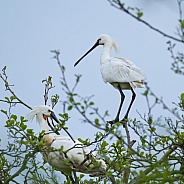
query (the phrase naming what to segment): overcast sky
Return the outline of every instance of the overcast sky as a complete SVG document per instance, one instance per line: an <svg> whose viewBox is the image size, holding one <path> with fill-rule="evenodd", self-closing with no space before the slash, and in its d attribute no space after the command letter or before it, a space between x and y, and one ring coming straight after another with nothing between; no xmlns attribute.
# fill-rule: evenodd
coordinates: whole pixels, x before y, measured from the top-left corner
<svg viewBox="0 0 184 184"><path fill-rule="evenodd" d="M62 100L62 92L60 84L60 71L56 62L52 59L53 55L50 50L56 49L61 51L61 61L66 67L67 80L72 86L74 82L74 74L82 74L82 80L76 91L83 96L95 95L94 100L101 112L108 110L110 114L109 120L112 120L116 115L120 100L119 92L111 86L104 83L101 77L100 70L100 55L102 47L97 48L81 62L75 69L73 65L96 41L101 34L108 34L115 39L121 51L117 54L112 50L112 56L125 57L132 61L145 72L148 84L158 96L162 96L166 103L171 107L173 106L172 102L177 102L180 94L183 90L183 78L173 73L170 69L172 60L167 49L167 43L168 39L152 31L148 28L130 17L124 13L112 7L106 0L101 0L57 1L22 1L18 0L14 1L7 1L0 1L0 70L6 65L10 83L15 85L13 89L18 96L31 107L45 103L43 100L44 86L41 81L51 75L53 78L53 82L56 87L51 91L51 94L58 93ZM174 0L170 1L154 1L142 0L131 6L138 6L143 9L144 14L143 19L147 20L156 27L171 35L175 35L178 17L177 5ZM79 115L75 113L70 119L68 123L69 130L75 138L81 137L84 138L93 137L95 130L91 129L90 125L81 124ZM148 112L145 99L141 94L145 89L136 89L137 98L130 112L130 118L140 118L136 110L143 114ZM20 105L12 110L19 115L26 115L30 110ZM127 98L122 111L121 117L123 117L130 100L130 92L126 91ZM0 80L0 99L9 94L4 91L3 82ZM60 102L55 109L56 114L62 113L62 106ZM38 132L39 128L34 121L32 123L28 123L29 127L33 128ZM165 114L159 108L155 110L155 117ZM7 105L0 103L0 109L8 108ZM137 2L127 0L128 4ZM4 115L0 114L1 119L5 120ZM5 126L2 120L0 126Z"/></svg>

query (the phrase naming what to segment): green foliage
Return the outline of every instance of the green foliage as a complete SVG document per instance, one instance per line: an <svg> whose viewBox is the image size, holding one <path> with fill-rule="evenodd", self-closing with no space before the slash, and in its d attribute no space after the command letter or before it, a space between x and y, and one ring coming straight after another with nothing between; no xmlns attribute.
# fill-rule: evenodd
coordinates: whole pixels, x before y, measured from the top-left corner
<svg viewBox="0 0 184 184"><path fill-rule="evenodd" d="M76 175L77 179L81 184L120 183L130 184L145 183L184 183L184 118L183 114L184 108L184 92L179 95L179 101L174 103L174 107L169 107L164 103L162 98L157 97L146 84L146 89L143 95L147 103L148 112L136 119L131 119L127 122L122 122L111 124L105 121L109 115L108 110L101 112L94 101L92 96L83 97L76 91L81 79L81 75L74 75L74 85L71 87L68 83L65 75L66 71L65 66L61 64L59 59L60 51L56 50L52 50L53 53L61 72L61 87L64 93L62 97L63 112L59 113L60 119L60 123L54 126L51 130L57 133L63 128L67 129L66 124L70 117L73 111L77 112L82 122L87 124L96 128L96 132L92 140L79 138L78 139L83 145L91 147L91 153L104 160L107 166L104 176L96 177L88 177L80 173ZM10 183L18 183L17 179L21 178L22 183L45 184L50 183L57 184L61 183L60 173L56 173L54 168L47 167L46 160L40 161L37 157L39 152L43 153L45 149L43 139L44 131L37 135L34 130L29 128L24 117L13 113L12 107L17 106L21 104L30 109L32 109L18 97L11 88L6 71L6 65L2 70L0 77L4 83L5 89L12 95L4 97L1 101L9 105L7 109L1 109L1 114L5 116L7 119L4 125L8 134L6 144L0 147L0 183L6 184ZM184 21L182 17L182 0L177 0L180 16L177 31L177 38L166 34L143 20L143 12L141 8L127 6L127 3L119 1L108 1L114 6L155 31L169 39L168 43L168 50L173 61L170 68L177 74L184 75L184 56L183 51L175 51L178 42L184 44ZM48 103L50 90L54 88L51 75L42 81L45 86L44 103ZM161 106L163 111L168 111L171 117L154 117L153 111L157 106ZM53 108L59 101L59 94L53 94L50 99ZM74 183L70 177L66 177L63 183L67 184ZM69 165L70 159L66 158L65 162ZM58 151L68 153L63 151L63 146ZM49 147L50 151L56 151ZM137 138L133 141L132 136ZM90 165L88 169L93 168ZM171 40L175 40L174 44Z"/></svg>
<svg viewBox="0 0 184 184"><path fill-rule="evenodd" d="M184 28L184 20L179 20L180 25L183 30Z"/></svg>
<svg viewBox="0 0 184 184"><path fill-rule="evenodd" d="M108 115L107 109L102 116L92 99L93 96L87 97L82 97L73 90L71 91L65 79L61 82L63 90L66 94L66 98L63 102L67 108L68 113L60 113L60 123L54 126L53 131L57 132L66 126L66 122L70 119L68 112L77 111L84 122L96 127L97 131L92 141L88 138L84 139L78 138L81 143L86 146L93 146L92 153L95 152L100 158L104 160L107 165L105 176L85 179L84 174L77 175L77 180L81 183L109 183L114 177L115 183L127 183L128 180L131 183L159 183L174 182L177 180L183 181L183 176L181 171L183 171L184 128L183 123L183 116L179 116L178 107L183 111L184 96L182 92L180 96L179 101L175 108L171 109L147 87L143 95L148 103L149 112L148 117L141 117L141 120L131 120L123 127L121 122L109 126L105 120ZM44 144L42 140L44 133L43 131L38 135L24 123L28 122L23 116L19 116L3 109L1 111L7 118L5 126L11 139L5 148L1 149L0 163L1 169L1 177L5 183L15 180L20 174L24 177L25 183L59 183L58 176L55 175L54 168L50 169L44 166L45 160L41 163L36 159L36 155L40 152L44 152ZM161 119L163 118L152 119L152 109L160 105L178 118L175 122L170 118ZM131 140L131 135L129 129L133 130L134 134L139 138L135 146L135 140ZM51 97L51 103L58 101L58 94ZM54 87L50 77L44 81L52 87ZM14 97L4 98L8 103L12 100L17 99ZM69 177L63 183L72 183ZM160 134L161 129L167 133L167 135ZM77 79L73 89L78 85L79 80ZM66 159L66 164L70 163L70 159ZM9 157L16 158L9 162ZM57 151L63 152L63 147ZM150 97L153 103L151 106L150 102ZM16 167L17 170L13 172Z"/></svg>
<svg viewBox="0 0 184 184"><path fill-rule="evenodd" d="M184 93L181 93L180 97L180 101L179 105L183 110L184 108Z"/></svg>

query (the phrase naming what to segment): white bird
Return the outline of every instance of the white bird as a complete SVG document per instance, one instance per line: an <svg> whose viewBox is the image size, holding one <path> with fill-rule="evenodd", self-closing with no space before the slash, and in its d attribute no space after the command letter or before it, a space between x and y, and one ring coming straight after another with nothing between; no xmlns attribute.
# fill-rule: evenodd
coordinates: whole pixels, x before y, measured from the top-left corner
<svg viewBox="0 0 184 184"><path fill-rule="evenodd" d="M49 127L47 122L47 118L49 118L49 117L53 119L58 123L60 122L59 121L56 117L53 111L49 106L42 105L34 107L27 116L30 121L32 121L36 116L36 120L39 124L41 128L41 132L44 131L43 141L44 145L44 150L43 148L42 154L46 161L57 170L61 171L66 177L71 176L72 176L72 171L75 171L90 174L96 176L105 175L106 167L106 165L104 161L100 159L97 159L93 154L91 150L82 144L78 141L77 140L73 141L70 137L66 136L58 135L51 135L49 131Z"/></svg>
<svg viewBox="0 0 184 184"><path fill-rule="evenodd" d="M120 105L115 119L114 122L119 122L119 118L121 110L125 97L125 96L122 90L131 90L132 94L132 98L127 111L123 119L121 119L127 121L130 109L135 99L136 95L134 91L134 88L143 88L144 86L145 75L144 75L143 71L139 68L132 62L124 58L110 57L110 52L113 46L117 52L118 50L118 46L116 42L109 36L105 34L102 34L91 49L78 60L74 65L75 66L89 53L95 48L100 45L103 45L103 50L100 59L100 64L101 64L100 68L102 76L103 79L105 83L109 83L114 87L119 90L121 97Z"/></svg>

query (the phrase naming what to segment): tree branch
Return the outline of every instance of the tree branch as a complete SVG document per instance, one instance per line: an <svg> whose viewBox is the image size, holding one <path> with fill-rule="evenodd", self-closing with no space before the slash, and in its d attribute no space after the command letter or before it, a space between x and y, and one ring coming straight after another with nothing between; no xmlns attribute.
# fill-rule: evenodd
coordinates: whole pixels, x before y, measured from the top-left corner
<svg viewBox="0 0 184 184"><path fill-rule="evenodd" d="M17 96L14 92L10 87L11 86L13 86L8 83L8 78L6 74L6 68L5 66L2 70L2 72L4 73L0 74L0 78L3 80L5 87L5 89L9 91L16 99L17 100L19 101L14 103L18 103L18 102L23 105L30 109L32 109L30 106L25 103L19 98Z"/></svg>
<svg viewBox="0 0 184 184"><path fill-rule="evenodd" d="M162 164L165 160L167 160L170 155L177 149L177 146L171 146L171 147L162 157L162 158L155 163L151 165L144 171L143 172L144 175L146 175L150 173L152 171L158 166ZM139 176L135 178L129 183L131 184L135 184L144 182L142 178L142 177Z"/></svg>
<svg viewBox="0 0 184 184"><path fill-rule="evenodd" d="M107 1L114 7L118 9L123 11L138 21L142 23L151 29L160 34L163 35L163 36L179 42L184 43L184 40L183 39L179 39L170 35L167 34L157 28L156 28L144 20L130 12L128 8L125 8L124 3L120 3L122 2L119 0L114 1L110 0Z"/></svg>
<svg viewBox="0 0 184 184"><path fill-rule="evenodd" d="M21 172L25 170L27 168L27 164L30 158L34 157L35 153L36 152L34 152L26 154L24 159L22 163L22 166L12 175L3 183L5 184L9 184L10 180L11 181L16 177L21 174Z"/></svg>

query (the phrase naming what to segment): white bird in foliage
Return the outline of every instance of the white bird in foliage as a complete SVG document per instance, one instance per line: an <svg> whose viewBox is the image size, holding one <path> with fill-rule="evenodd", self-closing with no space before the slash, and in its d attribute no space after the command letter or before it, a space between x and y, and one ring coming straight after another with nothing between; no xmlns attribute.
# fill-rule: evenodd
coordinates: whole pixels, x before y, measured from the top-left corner
<svg viewBox="0 0 184 184"><path fill-rule="evenodd" d="M61 171L66 177L68 177L72 176L72 171L75 171L90 174L96 176L105 175L106 167L106 165L104 161L95 157L90 149L86 147L78 141L77 140L73 140L69 136L55 135L51 135L47 121L49 117L53 119L58 123L59 123L59 121L56 117L53 111L49 106L41 105L33 108L27 116L29 120L31 120L32 121L36 116L36 120L39 124L41 128L41 131L44 131L43 141L44 145L44 150L43 148L42 154L46 161L57 170Z"/></svg>
<svg viewBox="0 0 184 184"><path fill-rule="evenodd" d="M103 45L103 49L100 60L100 64L101 64L100 68L102 76L103 79L105 83L109 83L114 87L119 90L121 97L120 105L115 119L114 122L119 122L119 118L121 109L125 98L125 96L122 90L131 90L132 94L132 98L127 111L123 119L121 120L127 120L128 118L129 112L133 103L135 99L136 95L134 91L134 88L143 88L144 86L145 75L144 75L143 71L139 68L132 62L124 58L110 57L110 52L113 46L117 52L118 50L118 46L116 42L109 36L105 34L102 34L91 49L78 60L74 65L75 66L89 53L95 48L100 45Z"/></svg>

